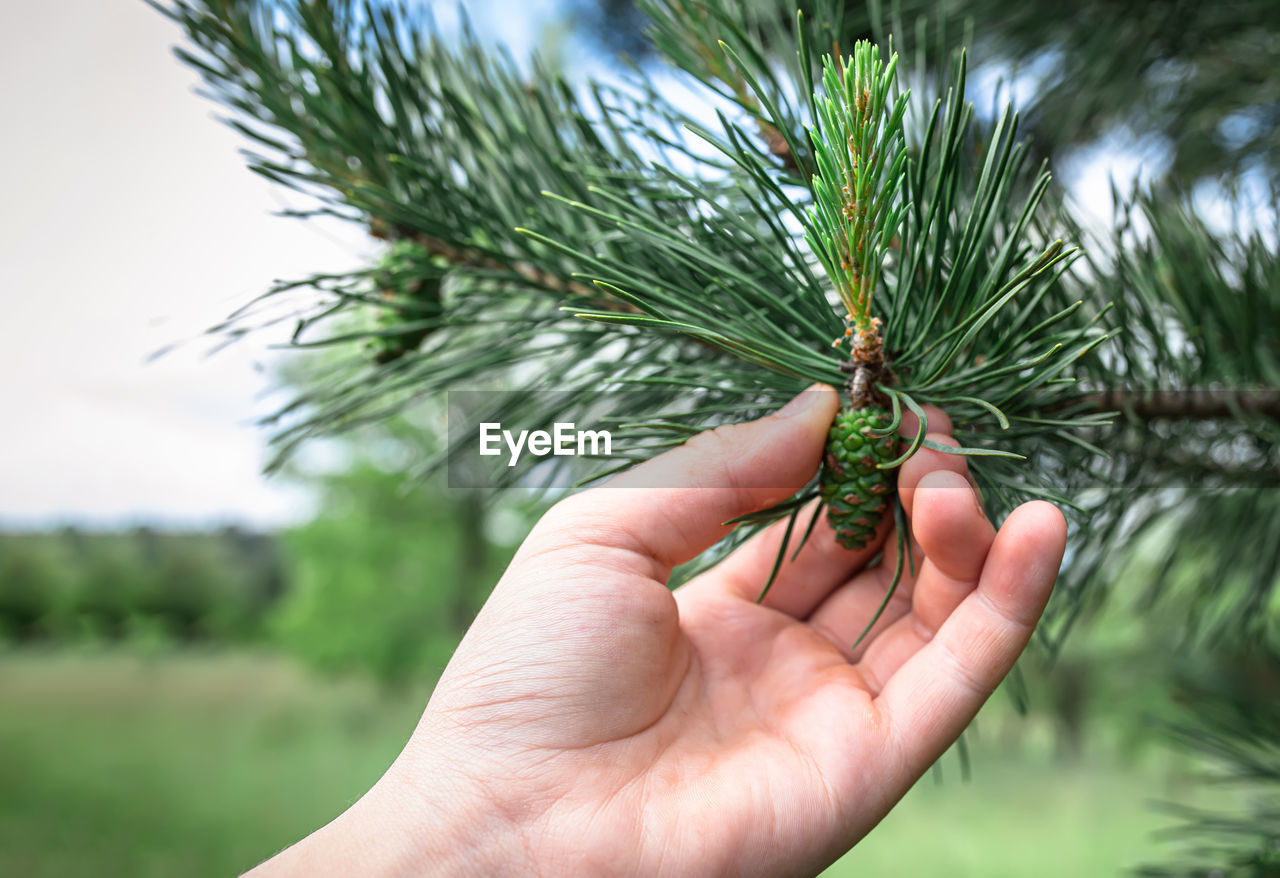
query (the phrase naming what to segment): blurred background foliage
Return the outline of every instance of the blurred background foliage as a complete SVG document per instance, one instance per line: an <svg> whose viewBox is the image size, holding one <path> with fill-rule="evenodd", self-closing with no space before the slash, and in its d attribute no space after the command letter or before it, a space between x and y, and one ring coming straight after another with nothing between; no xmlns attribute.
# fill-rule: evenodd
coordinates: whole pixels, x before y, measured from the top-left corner
<svg viewBox="0 0 1280 878"><path fill-rule="evenodd" d="M321 506L312 520L276 534L246 532L233 527L207 532L160 531L147 527L111 532L84 531L71 526L48 532L0 532L0 636L9 646L112 645L158 649L185 646L271 645L295 655L320 673L360 673L386 686L434 678L510 559L512 538L526 526L522 511L504 506L505 543L494 543L483 499L476 494L421 484L406 488L402 474L362 456L327 474L311 476L320 488Z"/></svg>
<svg viewBox="0 0 1280 878"><path fill-rule="evenodd" d="M0 536L0 875L215 875L245 868L334 816L377 778L409 735L430 685L538 510L536 498L502 504L404 473L440 440L433 411L411 409L327 445L323 466L294 461L281 476L315 484L322 499L314 519L279 533L170 531L159 525L106 532L73 527ZM1105 599L1089 602L1057 655L1031 654L940 769L942 784L929 779L831 874L1025 876L1116 874L1141 865L1150 875L1280 875L1280 716L1277 466L1265 423L1221 462L1200 457L1149 424L1120 455L1183 454L1182 466L1204 465L1207 501L1151 484L1149 502L1166 510L1139 533L1126 532L1111 570ZM1271 0L998 3L993 0L899 0L890 11L943 46L967 42L977 65L1017 95L1033 148L1069 180L1084 157L1127 151L1144 157L1147 190L1094 244L1121 257L1097 276L1187 309L1209 288L1240 289L1249 313L1198 314L1215 359L1237 339L1241 381L1276 367L1278 288L1274 222L1280 87L1280 19ZM642 33L645 12L630 0L565 0L547 31L548 48L562 52L565 35L648 64L656 60ZM1247 572L1219 578L1224 554L1242 551L1215 538L1222 525L1254 535ZM862 4L849 4L851 33L871 32ZM373 356L394 361L405 339L395 335ZM308 376L285 372L281 381L304 385Z"/></svg>
<svg viewBox="0 0 1280 878"><path fill-rule="evenodd" d="M262 637L265 615L284 591L285 575L276 537L230 527L210 532L164 532L145 526L119 532L92 532L68 526L52 532L0 532L0 630L10 643L49 642L198 641L249 642Z"/></svg>
<svg viewBox="0 0 1280 878"><path fill-rule="evenodd" d="M406 489L403 475L365 459L324 478L321 511L313 521L280 535L292 586L267 620L271 640L319 670L329 672L362 671L383 684L421 683L442 671L458 640L508 563L514 547L494 543L485 524L490 513L476 492L448 492L419 484Z"/></svg>

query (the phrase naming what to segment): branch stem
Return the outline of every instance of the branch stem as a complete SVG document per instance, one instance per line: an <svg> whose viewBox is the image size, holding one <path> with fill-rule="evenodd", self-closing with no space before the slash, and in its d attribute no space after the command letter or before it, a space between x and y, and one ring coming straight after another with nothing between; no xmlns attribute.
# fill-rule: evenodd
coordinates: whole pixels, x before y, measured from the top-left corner
<svg viewBox="0 0 1280 878"><path fill-rule="evenodd" d="M1055 407L1060 408L1082 404L1096 411L1115 411L1131 414L1139 420L1203 420L1236 419L1242 414L1261 415L1280 422L1280 388L1234 390L1190 388L1183 390L1146 391L1126 389L1112 389L1089 394Z"/></svg>
<svg viewBox="0 0 1280 878"><path fill-rule="evenodd" d="M399 238L411 240L432 256L440 257L452 265L514 274L535 287L555 293L579 297L585 300L584 307L626 313L640 313L638 309L628 303L601 296L599 288L591 284L565 278L526 262L498 260L480 251L453 245L424 234L400 228L389 234L383 231L375 223L371 223L371 235L385 239Z"/></svg>

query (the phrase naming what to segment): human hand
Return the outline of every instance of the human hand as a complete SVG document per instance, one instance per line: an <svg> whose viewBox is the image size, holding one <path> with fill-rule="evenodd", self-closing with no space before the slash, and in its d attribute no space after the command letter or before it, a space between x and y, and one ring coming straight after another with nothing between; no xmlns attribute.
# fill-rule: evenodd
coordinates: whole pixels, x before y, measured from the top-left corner
<svg viewBox="0 0 1280 878"><path fill-rule="evenodd" d="M962 458L922 449L901 467L898 489L915 541L916 576L905 575L882 617L856 650L851 648L888 588L896 549L891 522L882 523L876 543L854 553L838 547L824 518L794 562L787 560L762 606L754 603L776 557L782 523L765 530L712 569L672 592L665 585L672 568L706 550L729 531L721 522L784 500L813 477L839 400L830 388L819 386L766 419L711 431L609 483L558 503L533 529L451 660L403 754L370 793L339 819L260 868L266 873L769 875L817 873L869 831L962 731L1023 650L1048 598L1064 551L1066 522L1050 503L1031 502L1012 512L997 534L981 511ZM649 488L656 466L681 473L688 488ZM945 414L931 411L932 440L954 444ZM885 561L865 570L887 537Z"/></svg>

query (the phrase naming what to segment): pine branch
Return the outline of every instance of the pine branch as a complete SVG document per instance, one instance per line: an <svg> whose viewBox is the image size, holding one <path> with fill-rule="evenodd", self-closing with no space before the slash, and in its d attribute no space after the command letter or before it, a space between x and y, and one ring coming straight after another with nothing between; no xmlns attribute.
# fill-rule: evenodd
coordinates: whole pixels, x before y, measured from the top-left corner
<svg viewBox="0 0 1280 878"><path fill-rule="evenodd" d="M282 455L309 438L374 420L420 396L472 381L509 388L512 398L533 399L509 377L522 365L539 361L540 386L591 393L599 389L604 350L613 380L645 382L623 416L630 422L670 421L682 430L752 417L810 381L842 382L841 359L829 345L842 328L803 240L821 240L790 175L737 124L721 116L719 132L694 125L641 80L624 91L587 84L595 104L584 108L568 85L539 71L531 79L466 37L457 51L417 34L406 9L393 5L358 25L349 0L271 10L262 2L178 1L169 10L199 49L183 53L241 119L236 125L275 154L250 156L256 171L316 195L332 210L361 217L376 233L413 244L423 255L404 260L406 278L379 284L389 317L362 331L340 321L378 295L355 278L322 288L338 302L322 301L299 322L298 346L351 344L363 337L378 344L377 366L304 394L277 419ZM1093 413L1008 428L1008 421L1070 396L1067 380L1107 334L1077 304L1063 301L1059 281L1072 250L1040 233L1038 211L1048 180L1028 167L1009 113L987 131L964 98L965 63L961 57L933 91L944 95L903 142L904 99L884 77L864 99L856 88L841 103L870 124L857 144L852 193L873 221L863 229L853 217L849 245L867 271L846 283L849 300L864 315L872 290L885 325L884 392L906 411L941 404L969 428L975 469L1005 476L993 516L1036 489L1004 467L1028 448L1074 448L1072 432L1097 420ZM753 116L780 132L794 155L813 151L803 125L823 121L813 94L794 102L795 82L814 86L811 70L838 29L791 20L794 82L783 83L751 39L788 17L762 3L744 31L733 5L716 2L713 19L726 41L720 56L759 109ZM714 415L658 418L693 387L725 395ZM625 453L641 460L672 440L641 431ZM682 140L687 127L720 151L717 161ZM843 156L850 145L842 135L825 153ZM843 89L837 77L826 84L832 98Z"/></svg>
<svg viewBox="0 0 1280 878"><path fill-rule="evenodd" d="M637 309L627 303L601 295L599 287L575 280L570 280L530 263L498 258L478 250L457 246L410 229L400 228L390 232L374 216L370 221L370 235L388 241L407 240L417 244L429 255L440 257L453 267L479 269L500 273L509 272L525 280L534 288L583 300L585 306L601 310L636 313Z"/></svg>

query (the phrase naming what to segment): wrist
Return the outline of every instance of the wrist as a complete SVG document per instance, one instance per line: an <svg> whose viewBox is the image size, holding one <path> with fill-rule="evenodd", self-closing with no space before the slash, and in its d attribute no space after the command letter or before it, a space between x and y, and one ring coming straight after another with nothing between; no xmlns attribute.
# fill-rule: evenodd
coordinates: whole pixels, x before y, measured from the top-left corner
<svg viewBox="0 0 1280 878"><path fill-rule="evenodd" d="M245 878L276 878L280 876L331 876L360 874L377 878L431 873L434 869L426 864L416 850L420 842L414 839L403 820L401 811L380 782L335 819L253 869Z"/></svg>
<svg viewBox="0 0 1280 878"><path fill-rule="evenodd" d="M429 756L417 751L412 759L405 753L369 793L369 810L359 817L356 831L372 836L380 830L399 839L394 847L393 870L382 874L409 875L488 876L498 874L537 874L528 856L527 834L517 815L520 809L505 806L500 796L447 767L460 762L439 755Z"/></svg>
<svg viewBox="0 0 1280 878"><path fill-rule="evenodd" d="M339 817L251 871L251 878L272 878L276 876L343 876L356 874L378 878L397 876L456 876L537 873L528 856L525 836L513 817L505 815L495 799L448 781L437 763L402 765L403 756L371 789Z"/></svg>

